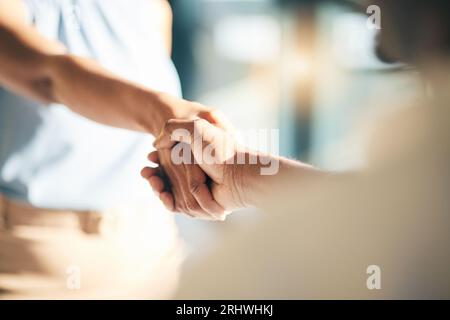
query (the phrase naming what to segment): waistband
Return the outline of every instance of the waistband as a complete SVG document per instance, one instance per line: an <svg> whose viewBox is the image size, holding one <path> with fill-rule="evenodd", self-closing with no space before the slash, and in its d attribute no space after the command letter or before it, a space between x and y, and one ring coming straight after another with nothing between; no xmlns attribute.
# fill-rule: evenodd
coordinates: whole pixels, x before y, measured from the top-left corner
<svg viewBox="0 0 450 320"><path fill-rule="evenodd" d="M7 198L0 193L0 230L4 231L11 230L16 227L21 226L34 226L80 230L88 234L99 234L101 224L103 217L101 213L96 211L83 211L61 210L37 208L27 204L18 202Z"/></svg>

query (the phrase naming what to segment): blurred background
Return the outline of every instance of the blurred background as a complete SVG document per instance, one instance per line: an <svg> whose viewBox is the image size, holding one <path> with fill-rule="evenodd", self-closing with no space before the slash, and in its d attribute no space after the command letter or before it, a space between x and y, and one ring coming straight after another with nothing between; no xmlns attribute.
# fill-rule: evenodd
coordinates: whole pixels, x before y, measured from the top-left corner
<svg viewBox="0 0 450 320"><path fill-rule="evenodd" d="M170 0L174 14L173 49L173 59L180 75L184 97L222 110L238 129L279 129L281 155L306 161L324 169L337 170L351 170L365 165L365 147L371 123L383 114L408 103L419 90L419 84L414 71L398 64L382 62L375 54L377 30L367 26L366 6L359 6L357 1L268 0ZM230 232L254 222L260 216L253 210L247 210L245 214L230 215L225 225L208 222L201 222L181 216L177 217L181 233L191 251L191 258L214 248L214 239L219 239L222 233Z"/></svg>

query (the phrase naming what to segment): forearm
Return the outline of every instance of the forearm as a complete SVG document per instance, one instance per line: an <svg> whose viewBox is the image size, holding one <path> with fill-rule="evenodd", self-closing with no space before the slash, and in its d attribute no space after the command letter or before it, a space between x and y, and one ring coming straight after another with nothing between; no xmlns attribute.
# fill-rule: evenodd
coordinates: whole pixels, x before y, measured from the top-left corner
<svg viewBox="0 0 450 320"><path fill-rule="evenodd" d="M281 190L287 181L297 180L299 182L321 177L328 174L307 164L297 161L277 156L265 156L264 165L259 160L257 164L238 165L238 169L236 187L237 192L238 192L245 207L259 207L263 201L275 191ZM275 170L268 171L272 174L268 174L263 170L270 166ZM255 157L255 154L251 152L246 152L247 159L251 156Z"/></svg>
<svg viewBox="0 0 450 320"><path fill-rule="evenodd" d="M107 71L94 62L87 59L65 55L50 57L49 68L49 75L52 97L55 101L66 105L75 112L95 121L112 126L157 134L166 120L173 116L163 98L165 94L148 89L120 78Z"/></svg>
<svg viewBox="0 0 450 320"><path fill-rule="evenodd" d="M45 103L61 102L74 111L92 120L108 125L157 134L166 119L177 117L174 113L175 106L182 105L179 101L171 100L165 94L148 89L123 79L111 73L94 61L89 59L69 55L62 44L44 37L36 30L17 17L13 19L13 12L21 12L15 1L0 2L0 84L17 93ZM4 13L8 11L12 12L10 16Z"/></svg>

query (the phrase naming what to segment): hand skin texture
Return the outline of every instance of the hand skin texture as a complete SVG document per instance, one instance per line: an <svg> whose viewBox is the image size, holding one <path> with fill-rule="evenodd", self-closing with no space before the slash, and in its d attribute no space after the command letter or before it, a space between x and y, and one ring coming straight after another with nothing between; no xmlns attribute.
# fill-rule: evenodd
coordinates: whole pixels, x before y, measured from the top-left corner
<svg viewBox="0 0 450 320"><path fill-rule="evenodd" d="M157 168L147 167L142 170L141 175L148 180L152 188L159 196L161 200L168 210L178 212L182 212L194 217L209 220L224 220L226 213L224 209L213 197L211 190L211 186L215 186L214 182L202 169L199 165L194 163L190 164L174 164L171 160L171 147L166 147L150 153L148 159L155 164L160 166ZM212 128L216 128L222 132L229 131L234 131L234 129L225 117L219 112L210 112L209 121L203 120ZM196 123L198 119L194 120L185 120L189 123ZM166 129L161 132L161 138L165 135Z"/></svg>
<svg viewBox="0 0 450 320"><path fill-rule="evenodd" d="M72 111L92 120L106 125L144 132L154 135L158 134L167 120L174 118L192 119L196 117L203 118L209 121L211 109L199 104L180 99L127 80L107 70L94 60L74 55L68 52L62 43L47 38L27 22L26 11L21 1L11 0L2 0L0 4L0 85L17 94L27 97L45 104L56 103L64 104ZM162 31L165 35L169 26L165 26ZM166 54L170 55L170 47Z"/></svg>
<svg viewBox="0 0 450 320"><path fill-rule="evenodd" d="M125 79L108 71L95 61L70 54L63 44L45 37L26 22L26 11L20 1L12 0L2 0L0 4L0 85L17 94L27 97L45 104L56 103L64 104L72 111L99 123L108 125L157 135L169 119L190 119L201 118L217 125L217 118L210 108L197 103L177 98L165 93L156 91ZM202 200L207 196L206 189L201 187L199 193L191 194L184 176L189 177L191 185L195 181L205 182L205 176L197 166L173 166L171 162L166 160L165 151L161 151L161 162L172 185L171 190L177 194L177 208L182 211L205 216L211 212L221 212L220 208L210 198L208 202ZM169 19L161 25L162 33L170 35ZM170 16L167 2L162 9L167 13L163 16ZM170 52L170 39L168 39L168 55ZM162 200L166 197L163 193Z"/></svg>
<svg viewBox="0 0 450 320"><path fill-rule="evenodd" d="M271 188L283 188L277 185L283 181L283 177L297 175L302 178L324 174L310 166L291 160L271 155L262 155L254 151L248 150L236 144L233 135L225 130L202 119L190 120L179 120L175 119L167 122L162 132L153 145L159 150L149 154L149 161L162 166L156 168L146 167L141 171L142 176L148 180L154 191L160 194L160 198L169 210L187 213L194 217L205 218L205 213L197 214L195 210L189 210L189 206L182 206L190 196L180 192L180 188L167 188L164 183L161 167L167 172L171 172L164 167L164 163L171 161L170 157L171 149L179 143L190 145L196 164L187 164L183 162L180 166L187 170L194 169L193 173L187 175L187 182L182 189L189 190L191 194L209 214L208 218L223 220L230 211L242 208L256 206L261 202L261 198L270 193ZM279 161L279 170L277 174L271 175L261 175L261 169L267 165L261 164L261 157L270 157L272 161ZM205 161L205 151L214 150L215 162ZM173 135L174 131L180 129L185 130L191 134L187 138ZM257 158L256 164L250 164L249 159L252 156ZM169 174L172 181L174 176L184 178L173 172ZM236 163L238 158L245 159L243 164ZM197 171L198 166L203 171L204 175ZM195 143L201 143L199 148L195 147ZM224 209L217 211L218 206ZM172 164L172 168L177 166Z"/></svg>

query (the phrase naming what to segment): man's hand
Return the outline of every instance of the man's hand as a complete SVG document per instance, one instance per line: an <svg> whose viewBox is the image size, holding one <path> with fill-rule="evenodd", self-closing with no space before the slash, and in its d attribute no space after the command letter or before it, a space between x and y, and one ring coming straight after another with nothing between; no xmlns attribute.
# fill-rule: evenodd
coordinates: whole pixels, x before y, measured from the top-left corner
<svg viewBox="0 0 450 320"><path fill-rule="evenodd" d="M200 188L198 183L190 184L191 188L186 189L197 199L200 195L204 196L205 201L216 201L218 205L226 211L214 211L214 206L208 207L208 212L217 218L224 219L227 213L234 210L251 206L257 207L263 203L272 190L282 190L285 186L285 182L294 179L301 181L330 175L307 164L273 155L252 151L237 144L233 134L202 119L190 120L173 119L167 122L162 132L156 140L154 144L161 154L165 154L166 162L179 163L187 170L196 170L198 165L207 176L205 181L200 172L196 172L200 178L196 180L203 182ZM171 209L176 208L180 211L185 212L181 206L177 205L181 193L175 189L165 189L162 175L157 169L147 167L142 170L143 177L148 179L154 190L160 193L161 200ZM155 163L163 163L158 159L156 151L149 155L149 160ZM207 192L207 186L211 192L212 199ZM195 161L192 165L191 155L193 155ZM270 168L270 174L266 169Z"/></svg>
<svg viewBox="0 0 450 320"><path fill-rule="evenodd" d="M180 119L203 118L214 123L214 117L211 109L200 104L173 97L166 93L160 92L125 79L107 70L94 60L70 54L62 43L47 38L32 26L27 23L25 7L18 0L0 0L0 85L5 87L11 91L46 104L53 103L63 104L75 112L94 121L111 126L144 132L154 135L159 134L166 121L173 118Z"/></svg>
<svg viewBox="0 0 450 320"><path fill-rule="evenodd" d="M159 165L157 168L147 167L142 170L142 176L148 180L153 190L159 194L160 199L168 210L178 212L182 212L194 217L209 220L223 220L225 216L225 212L223 208L213 197L209 188L209 179L199 166L195 164L188 165L182 164L174 164L171 160L171 149L161 149L161 150L150 153L148 159L152 162Z"/></svg>
<svg viewBox="0 0 450 320"><path fill-rule="evenodd" d="M217 126L228 130L232 127L228 120L218 111L199 103L186 100L164 93L158 93L152 103L158 106L157 108L158 112L157 114L152 114L153 119L150 122L148 118L142 121L154 123L154 128L149 128L149 131L156 137L161 133L166 123L172 119L183 119L188 120L203 119ZM146 126L143 122L142 126Z"/></svg>
<svg viewBox="0 0 450 320"><path fill-rule="evenodd" d="M176 163L171 160L171 147L166 147L153 152L149 156L149 160L160 167L154 168L147 167L142 170L142 176L148 180L154 191L158 193L161 200L168 210L186 213L191 216L206 219L223 220L225 217L225 211L221 205L213 198L210 187L211 183L210 177L205 174L198 164L192 163ZM191 104L192 108L187 108L180 104L174 111L177 118L194 120L183 120L190 123L200 119L213 127L229 131L234 131L233 127L226 118L219 111L214 111L200 104L182 100L184 104ZM177 99L167 96L166 105L174 105ZM183 113L184 110L199 110L196 114ZM162 128L159 141L165 136L167 129Z"/></svg>
<svg viewBox="0 0 450 320"><path fill-rule="evenodd" d="M171 120L167 122L161 134L155 142L155 147L159 149L149 155L149 160L154 163L161 164L171 181L176 181L180 187L165 187L163 172L158 168L145 167L142 171L142 176L148 180L155 192L159 192L160 198L169 210L180 211L196 217L205 217L204 211L208 213L206 217L223 220L228 211L246 206L242 196L241 179L245 164L226 164L227 160L235 158L240 152L233 135L203 119L195 120ZM183 162L177 165L173 164L179 154L177 146L185 149L186 152L193 153L193 158L183 158ZM190 201L196 200L204 212L200 212ZM181 130L188 135L182 136L176 136L177 130ZM172 148L179 142L180 144Z"/></svg>

